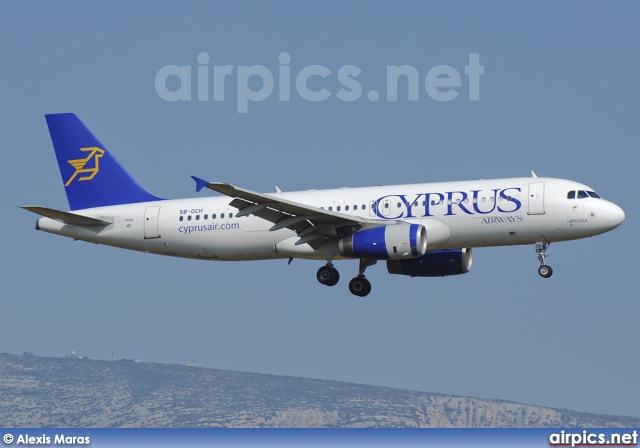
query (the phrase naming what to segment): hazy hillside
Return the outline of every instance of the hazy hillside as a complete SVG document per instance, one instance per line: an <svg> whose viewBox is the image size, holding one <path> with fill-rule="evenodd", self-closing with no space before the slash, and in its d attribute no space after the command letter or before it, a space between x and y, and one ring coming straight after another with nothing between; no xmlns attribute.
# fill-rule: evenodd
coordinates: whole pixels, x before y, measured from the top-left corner
<svg viewBox="0 0 640 448"><path fill-rule="evenodd" d="M552 409L509 402L434 394L330 381L228 371L168 364L142 363L130 361L100 361L72 358L48 358L25 355L0 354L0 427L617 427L640 427L640 418L607 416Z"/></svg>

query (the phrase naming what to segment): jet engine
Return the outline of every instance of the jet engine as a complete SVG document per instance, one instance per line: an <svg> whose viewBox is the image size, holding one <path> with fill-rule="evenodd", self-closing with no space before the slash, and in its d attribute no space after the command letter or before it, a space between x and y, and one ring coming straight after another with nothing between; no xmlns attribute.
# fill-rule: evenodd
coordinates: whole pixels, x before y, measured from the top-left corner
<svg viewBox="0 0 640 448"><path fill-rule="evenodd" d="M387 270L391 274L407 275L413 277L432 277L457 275L467 273L471 269L472 263L472 248L461 248L459 249L439 250L427 253L417 258L401 260L393 259L387 261Z"/></svg>
<svg viewBox="0 0 640 448"><path fill-rule="evenodd" d="M425 227L419 224L401 223L360 230L339 240L339 251L341 256L354 258L384 260L393 260L420 257L426 253L427 245L427 236Z"/></svg>

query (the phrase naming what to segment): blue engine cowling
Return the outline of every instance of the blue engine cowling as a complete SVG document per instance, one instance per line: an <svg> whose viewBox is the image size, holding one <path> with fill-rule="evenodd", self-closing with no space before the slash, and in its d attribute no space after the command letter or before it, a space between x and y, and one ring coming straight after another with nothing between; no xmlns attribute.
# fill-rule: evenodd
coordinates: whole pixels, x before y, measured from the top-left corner
<svg viewBox="0 0 640 448"><path fill-rule="evenodd" d="M387 261L387 270L391 274L407 275L413 277L433 277L457 275L467 273L471 269L472 263L472 248L463 248L461 249L441 250L430 252L418 258L403 260L391 260Z"/></svg>
<svg viewBox="0 0 640 448"><path fill-rule="evenodd" d="M358 231L339 240L339 249L340 255L346 257L382 260L392 260L402 258L409 258L420 257L426 253L427 239L425 227L419 224L409 224L403 223L377 227Z"/></svg>

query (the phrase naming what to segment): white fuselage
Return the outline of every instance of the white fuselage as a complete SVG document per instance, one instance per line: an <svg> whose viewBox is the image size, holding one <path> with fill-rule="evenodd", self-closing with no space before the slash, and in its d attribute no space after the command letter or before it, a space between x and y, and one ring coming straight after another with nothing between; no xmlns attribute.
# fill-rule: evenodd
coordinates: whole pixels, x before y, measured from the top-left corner
<svg viewBox="0 0 640 448"><path fill-rule="evenodd" d="M568 191L592 190L584 185L568 180L534 177L417 184L275 193L271 196L344 214L379 220L380 224L399 221L424 225L427 230L427 250L530 244L540 241L551 242L579 239L606 232L618 226L624 219L624 212L614 203L595 197L568 199ZM270 231L273 223L252 215L236 218L237 209L229 205L231 198L224 196L156 201L77 210L73 213L109 221L110 225L89 228L66 224L50 218L40 218L37 225L40 230L81 240L150 253L188 258L216 260L253 260L295 257L299 258L326 259L324 250L314 250L306 244L294 245L298 238L295 232L286 228Z"/></svg>

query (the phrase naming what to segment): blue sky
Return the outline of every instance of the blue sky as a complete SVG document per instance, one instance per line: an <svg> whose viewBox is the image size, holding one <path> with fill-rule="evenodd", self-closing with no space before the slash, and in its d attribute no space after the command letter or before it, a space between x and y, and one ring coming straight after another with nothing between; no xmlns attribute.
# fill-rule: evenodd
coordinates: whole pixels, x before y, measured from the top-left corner
<svg viewBox="0 0 640 448"><path fill-rule="evenodd" d="M72 350L95 359L132 358L153 362L195 363L206 367L327 379L512 401L590 412L640 416L638 297L635 181L637 177L640 31L637 26L640 8L637 3L556 2L353 2L297 3L178 2L48 3L13 2L0 5L0 140L3 150L0 203L6 214L0 225L5 238L0 301L0 351L62 357ZM388 275L383 262L366 271L375 289L365 300L350 295L345 280L357 272L357 262L338 262L344 281L329 289L315 280L318 261L222 263L172 259L86 244L34 231L35 216L18 208L22 204L68 209L43 114L74 111L147 190L166 199L197 196L190 174L259 191L289 190L521 176L531 173L583 182L625 209L627 221L613 232L592 239L554 244L549 253L555 276L545 281L536 274L537 262L533 246L476 249L471 273L452 278L416 279ZM226 85L224 101L198 101L194 77L192 101L165 101L154 84L159 70L168 65L191 66L195 76L202 51L210 57L206 67L230 65L235 68ZM278 100L279 55L290 54L291 85L304 66L321 65L332 75L308 80L312 90L327 89L332 95L324 101L307 101L292 87L289 101ZM238 113L238 67L264 66L275 76L275 91L263 101L249 102L247 113ZM460 72L459 96L450 101L434 101L423 86L428 71L443 64ZM400 84L398 102L385 99L387 66L414 66L420 77L418 101L407 101L406 85ZM340 101L337 73L342 66L357 66L363 94L355 101ZM479 101L469 101L469 78L463 72L471 54L478 54L485 73L480 77ZM254 77L248 87L258 91L262 84ZM381 93L378 101L368 100L371 89ZM177 89L174 77L165 85Z"/></svg>

